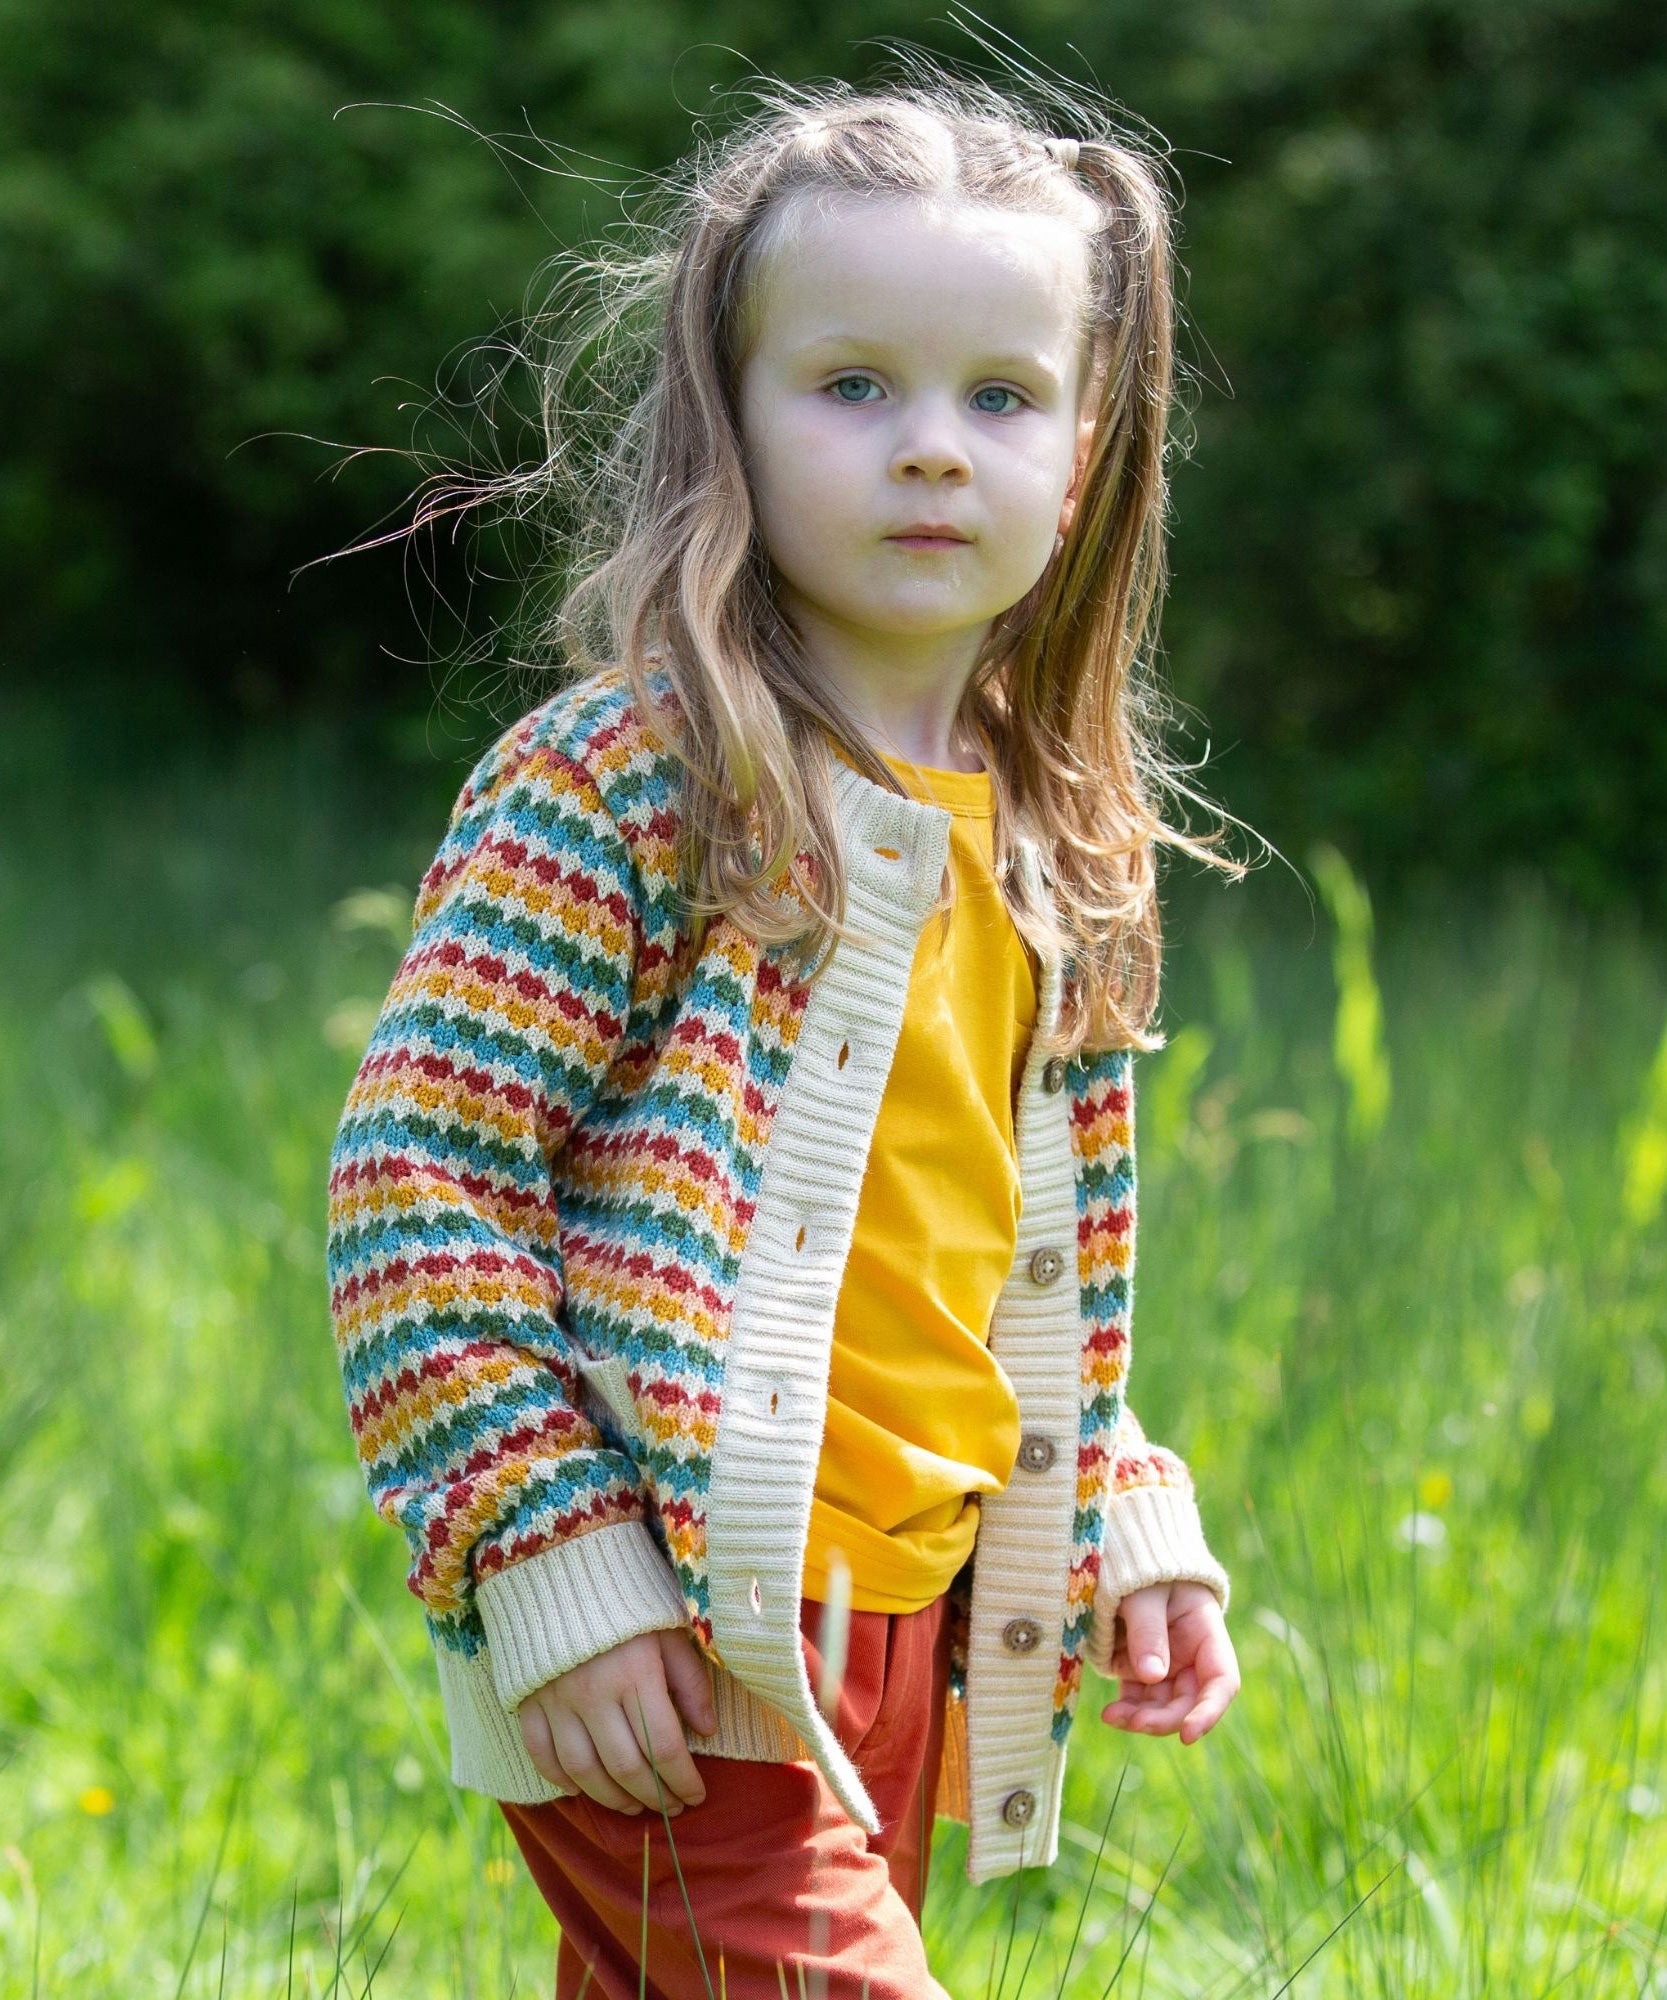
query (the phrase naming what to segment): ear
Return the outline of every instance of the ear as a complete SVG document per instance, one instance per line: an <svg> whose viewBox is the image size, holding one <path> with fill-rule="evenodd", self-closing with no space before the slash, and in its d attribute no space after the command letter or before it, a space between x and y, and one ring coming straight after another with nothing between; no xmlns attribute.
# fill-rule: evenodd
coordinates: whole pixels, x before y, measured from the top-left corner
<svg viewBox="0 0 1667 2000"><path fill-rule="evenodd" d="M1096 414L1092 402L1089 409L1079 421L1077 429L1077 440L1070 483L1062 503L1059 521L1059 533L1067 533L1075 512L1095 433Z"/></svg>

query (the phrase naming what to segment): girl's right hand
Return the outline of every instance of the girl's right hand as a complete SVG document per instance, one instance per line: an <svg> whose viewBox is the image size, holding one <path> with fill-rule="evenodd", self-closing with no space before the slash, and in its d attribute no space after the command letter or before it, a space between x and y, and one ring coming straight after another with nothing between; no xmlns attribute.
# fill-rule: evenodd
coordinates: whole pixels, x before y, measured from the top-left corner
<svg viewBox="0 0 1667 2000"><path fill-rule="evenodd" d="M705 1799L705 1789L686 1744L678 1714L698 1733L709 1734L717 1725L708 1667L686 1629L668 1629L636 1635L533 1690L516 1709L523 1742L534 1765L549 1782L630 1815L661 1807L651 1755L664 1790L666 1811L673 1816Z"/></svg>

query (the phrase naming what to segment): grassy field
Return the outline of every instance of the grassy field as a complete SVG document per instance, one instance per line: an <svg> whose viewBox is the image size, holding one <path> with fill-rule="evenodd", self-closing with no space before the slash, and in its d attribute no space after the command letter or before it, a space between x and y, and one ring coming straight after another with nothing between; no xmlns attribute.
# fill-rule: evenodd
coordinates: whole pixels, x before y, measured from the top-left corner
<svg viewBox="0 0 1667 2000"><path fill-rule="evenodd" d="M1090 1680L1077 1726L1060 1865L971 1890L960 1830L941 1830L926 1924L936 1967L955 1995L1328 1996L1667 1996L1667 1673L1658 1578L1667 1537L1666 963L1659 938L1561 916L1527 884L1487 901L1370 918L1345 867L1306 855L1314 907L1283 868L1190 899L1169 963L1167 1050L1138 1064L1141 1201L1133 1398L1150 1431L1189 1458L1212 1540L1232 1571L1242 1694L1199 1745L1121 1735L1097 1720L1109 1684ZM492 1804L447 1784L439 1702L400 1537L371 1513L351 1446L326 1312L322 1229L328 1140L453 788L448 775L398 806L315 745L274 743L230 770L132 782L12 733L0 853L0 1435L0 1993L95 2000L345 1993L414 2000L549 1993L554 1931Z"/></svg>

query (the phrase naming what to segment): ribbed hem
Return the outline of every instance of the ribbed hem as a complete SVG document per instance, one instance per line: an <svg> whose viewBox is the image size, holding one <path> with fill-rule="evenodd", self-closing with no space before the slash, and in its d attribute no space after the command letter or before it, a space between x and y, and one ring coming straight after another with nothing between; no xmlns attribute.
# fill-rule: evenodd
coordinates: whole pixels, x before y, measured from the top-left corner
<svg viewBox="0 0 1667 2000"><path fill-rule="evenodd" d="M434 1641L434 1651L451 1752L451 1776L455 1784L491 1798L532 1805L565 1795L541 1775L525 1749L516 1715L504 1709L491 1682L490 1664L485 1648L470 1657Z"/></svg>
<svg viewBox="0 0 1667 2000"><path fill-rule="evenodd" d="M575 1666L642 1632L685 1626L687 1615L679 1583L646 1526L632 1519L596 1528L488 1576L477 1587L476 1602L486 1630L493 1686L503 1708L513 1713L527 1694Z"/></svg>
<svg viewBox="0 0 1667 2000"><path fill-rule="evenodd" d="M1115 1494L1109 1502L1086 1658L1095 1671L1110 1677L1116 1612L1122 1597L1156 1582L1195 1580L1211 1586L1225 1614L1230 1596L1228 1573L1207 1547L1195 1497L1175 1487L1141 1486Z"/></svg>

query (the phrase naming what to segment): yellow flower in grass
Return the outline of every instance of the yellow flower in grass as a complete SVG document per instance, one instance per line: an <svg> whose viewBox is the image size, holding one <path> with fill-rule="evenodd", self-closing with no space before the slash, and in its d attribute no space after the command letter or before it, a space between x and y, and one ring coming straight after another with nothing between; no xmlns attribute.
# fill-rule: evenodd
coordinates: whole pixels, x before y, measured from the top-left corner
<svg viewBox="0 0 1667 2000"><path fill-rule="evenodd" d="M514 1881L516 1873L514 1865L507 1857L492 1857L485 1863L483 1872L486 1880L494 1886L505 1886Z"/></svg>
<svg viewBox="0 0 1667 2000"><path fill-rule="evenodd" d="M113 1792L101 1785L93 1785L82 1790L78 1796L78 1805L83 1812L93 1816L105 1816L114 1809L116 1802Z"/></svg>
<svg viewBox="0 0 1667 2000"><path fill-rule="evenodd" d="M1421 1478L1418 1489L1419 1499L1422 1506L1432 1509L1443 1507L1452 1499L1454 1488L1450 1475L1444 1471L1431 1471Z"/></svg>

